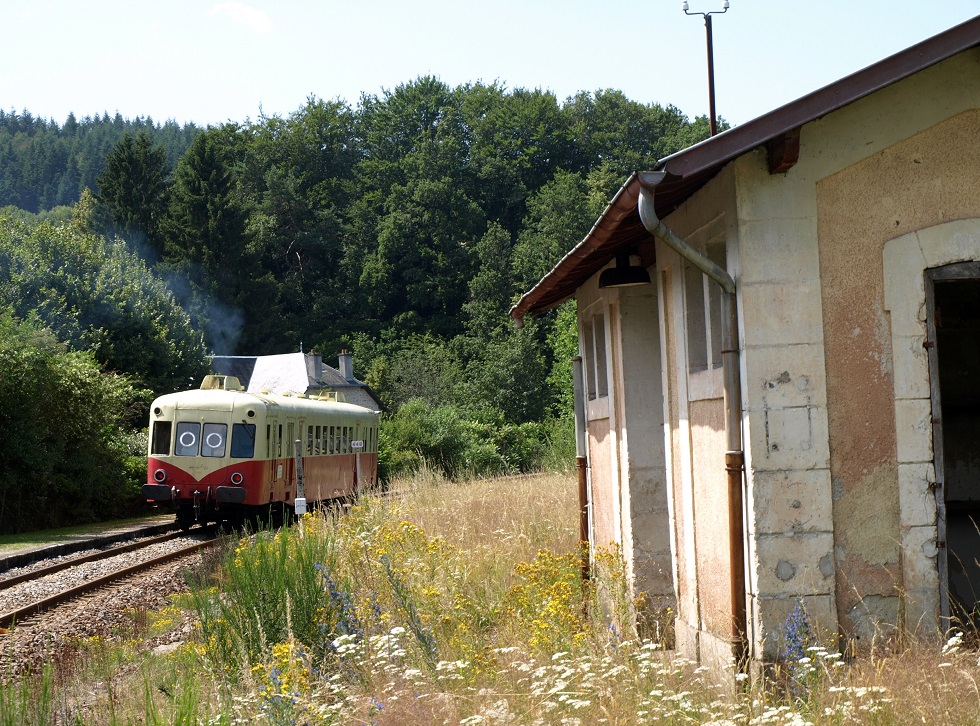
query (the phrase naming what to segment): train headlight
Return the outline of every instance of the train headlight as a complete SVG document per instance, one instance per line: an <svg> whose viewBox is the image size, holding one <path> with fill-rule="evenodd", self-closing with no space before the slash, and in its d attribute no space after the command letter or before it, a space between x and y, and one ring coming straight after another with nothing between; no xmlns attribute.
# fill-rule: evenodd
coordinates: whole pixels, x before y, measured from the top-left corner
<svg viewBox="0 0 980 726"><path fill-rule="evenodd" d="M244 483L244 476L239 472L235 472L231 475L230 479L233 485L240 486Z"/></svg>
<svg viewBox="0 0 980 726"><path fill-rule="evenodd" d="M166 479L166 472L161 469L157 469L153 475L154 480L159 483L163 483Z"/></svg>

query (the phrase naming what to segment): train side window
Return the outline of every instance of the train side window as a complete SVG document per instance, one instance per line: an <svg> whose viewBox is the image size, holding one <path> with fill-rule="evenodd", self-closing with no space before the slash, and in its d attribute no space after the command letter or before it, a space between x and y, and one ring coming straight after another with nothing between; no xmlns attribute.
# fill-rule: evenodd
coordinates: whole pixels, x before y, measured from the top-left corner
<svg viewBox="0 0 980 726"><path fill-rule="evenodd" d="M314 453L318 455L321 453L321 426L317 425L315 428L314 438L315 444L314 449Z"/></svg>
<svg viewBox="0 0 980 726"><path fill-rule="evenodd" d="M169 455L171 446L172 422L168 421L155 421L153 426L151 455L164 456Z"/></svg>
<svg viewBox="0 0 980 726"><path fill-rule="evenodd" d="M271 441L272 443L271 425L267 424L266 429L266 459L271 458Z"/></svg>
<svg viewBox="0 0 980 726"><path fill-rule="evenodd" d="M176 429L176 443L174 452L176 456L197 456L199 450L200 428L200 424L195 422L178 422Z"/></svg>
<svg viewBox="0 0 980 726"><path fill-rule="evenodd" d="M231 455L232 458L250 458L254 457L256 429L254 424L234 424L232 432Z"/></svg>
<svg viewBox="0 0 980 726"><path fill-rule="evenodd" d="M335 429L334 425L329 427L328 448L328 454L335 454Z"/></svg>
<svg viewBox="0 0 980 726"><path fill-rule="evenodd" d="M346 454L350 452L350 427L343 427L342 440L342 452Z"/></svg>
<svg viewBox="0 0 980 726"><path fill-rule="evenodd" d="M311 456L314 452L314 431L313 426L307 426L307 437L306 454Z"/></svg>
<svg viewBox="0 0 980 726"><path fill-rule="evenodd" d="M204 423L201 451L201 455L205 457L218 458L223 458L225 454L227 442L227 424Z"/></svg>
<svg viewBox="0 0 980 726"><path fill-rule="evenodd" d="M282 453L282 444L283 428L281 424L278 427L277 437L276 444L276 457L281 459Z"/></svg>

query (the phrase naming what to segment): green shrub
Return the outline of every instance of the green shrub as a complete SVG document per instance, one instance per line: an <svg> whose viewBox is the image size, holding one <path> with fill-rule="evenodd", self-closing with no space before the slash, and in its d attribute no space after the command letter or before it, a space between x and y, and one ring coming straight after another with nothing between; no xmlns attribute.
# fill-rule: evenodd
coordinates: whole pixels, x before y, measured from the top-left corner
<svg viewBox="0 0 980 726"><path fill-rule="evenodd" d="M11 314L0 311L0 489L0 534L60 526L130 513L145 475L145 458L136 463L127 448L123 425L134 402L145 398L146 392L136 390L126 377L102 373L92 353L68 351L48 330L34 323L16 320Z"/></svg>
<svg viewBox="0 0 980 726"><path fill-rule="evenodd" d="M475 418L467 417L457 406L447 405L432 407L419 398L405 404L382 422L380 437L379 468L382 480L429 467L451 479L466 475L486 475L532 471L540 468L549 444L547 427L537 422L517 424L507 423L503 414L494 409L482 409Z"/></svg>

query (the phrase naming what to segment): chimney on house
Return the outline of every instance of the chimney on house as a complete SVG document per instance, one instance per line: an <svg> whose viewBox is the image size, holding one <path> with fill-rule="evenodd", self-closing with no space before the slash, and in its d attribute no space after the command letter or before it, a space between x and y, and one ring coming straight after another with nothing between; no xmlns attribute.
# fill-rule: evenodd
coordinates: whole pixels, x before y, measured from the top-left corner
<svg viewBox="0 0 980 726"><path fill-rule="evenodd" d="M306 371L312 381L323 381L323 354L311 350L306 356Z"/></svg>
<svg viewBox="0 0 980 726"><path fill-rule="evenodd" d="M345 349L339 354L339 370L341 374L347 382L354 382L355 378L353 372L352 354Z"/></svg>

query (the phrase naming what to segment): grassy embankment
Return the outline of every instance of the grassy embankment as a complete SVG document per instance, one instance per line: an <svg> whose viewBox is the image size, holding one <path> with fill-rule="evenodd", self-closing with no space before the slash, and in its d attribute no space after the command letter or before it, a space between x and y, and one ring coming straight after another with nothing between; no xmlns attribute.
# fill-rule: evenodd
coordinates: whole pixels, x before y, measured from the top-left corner
<svg viewBox="0 0 980 726"><path fill-rule="evenodd" d="M628 624L632 608L614 552L601 555L591 588L581 588L574 479L569 476L551 475L454 484L422 478L396 486L397 498L363 501L345 516L309 516L292 528L237 542L211 572L195 573L193 591L162 612L133 613L149 636L174 627L189 615L196 624L192 637L168 653L147 653L138 637L83 642L72 662L0 688L0 724L99 723L569 724L704 723L758 724L813 723L977 723L980 718L977 655L953 640L945 647L895 646L849 664L812 637L802 620L786 626L797 654L785 673L789 687L733 681L666 654L658 641L639 639Z"/></svg>

